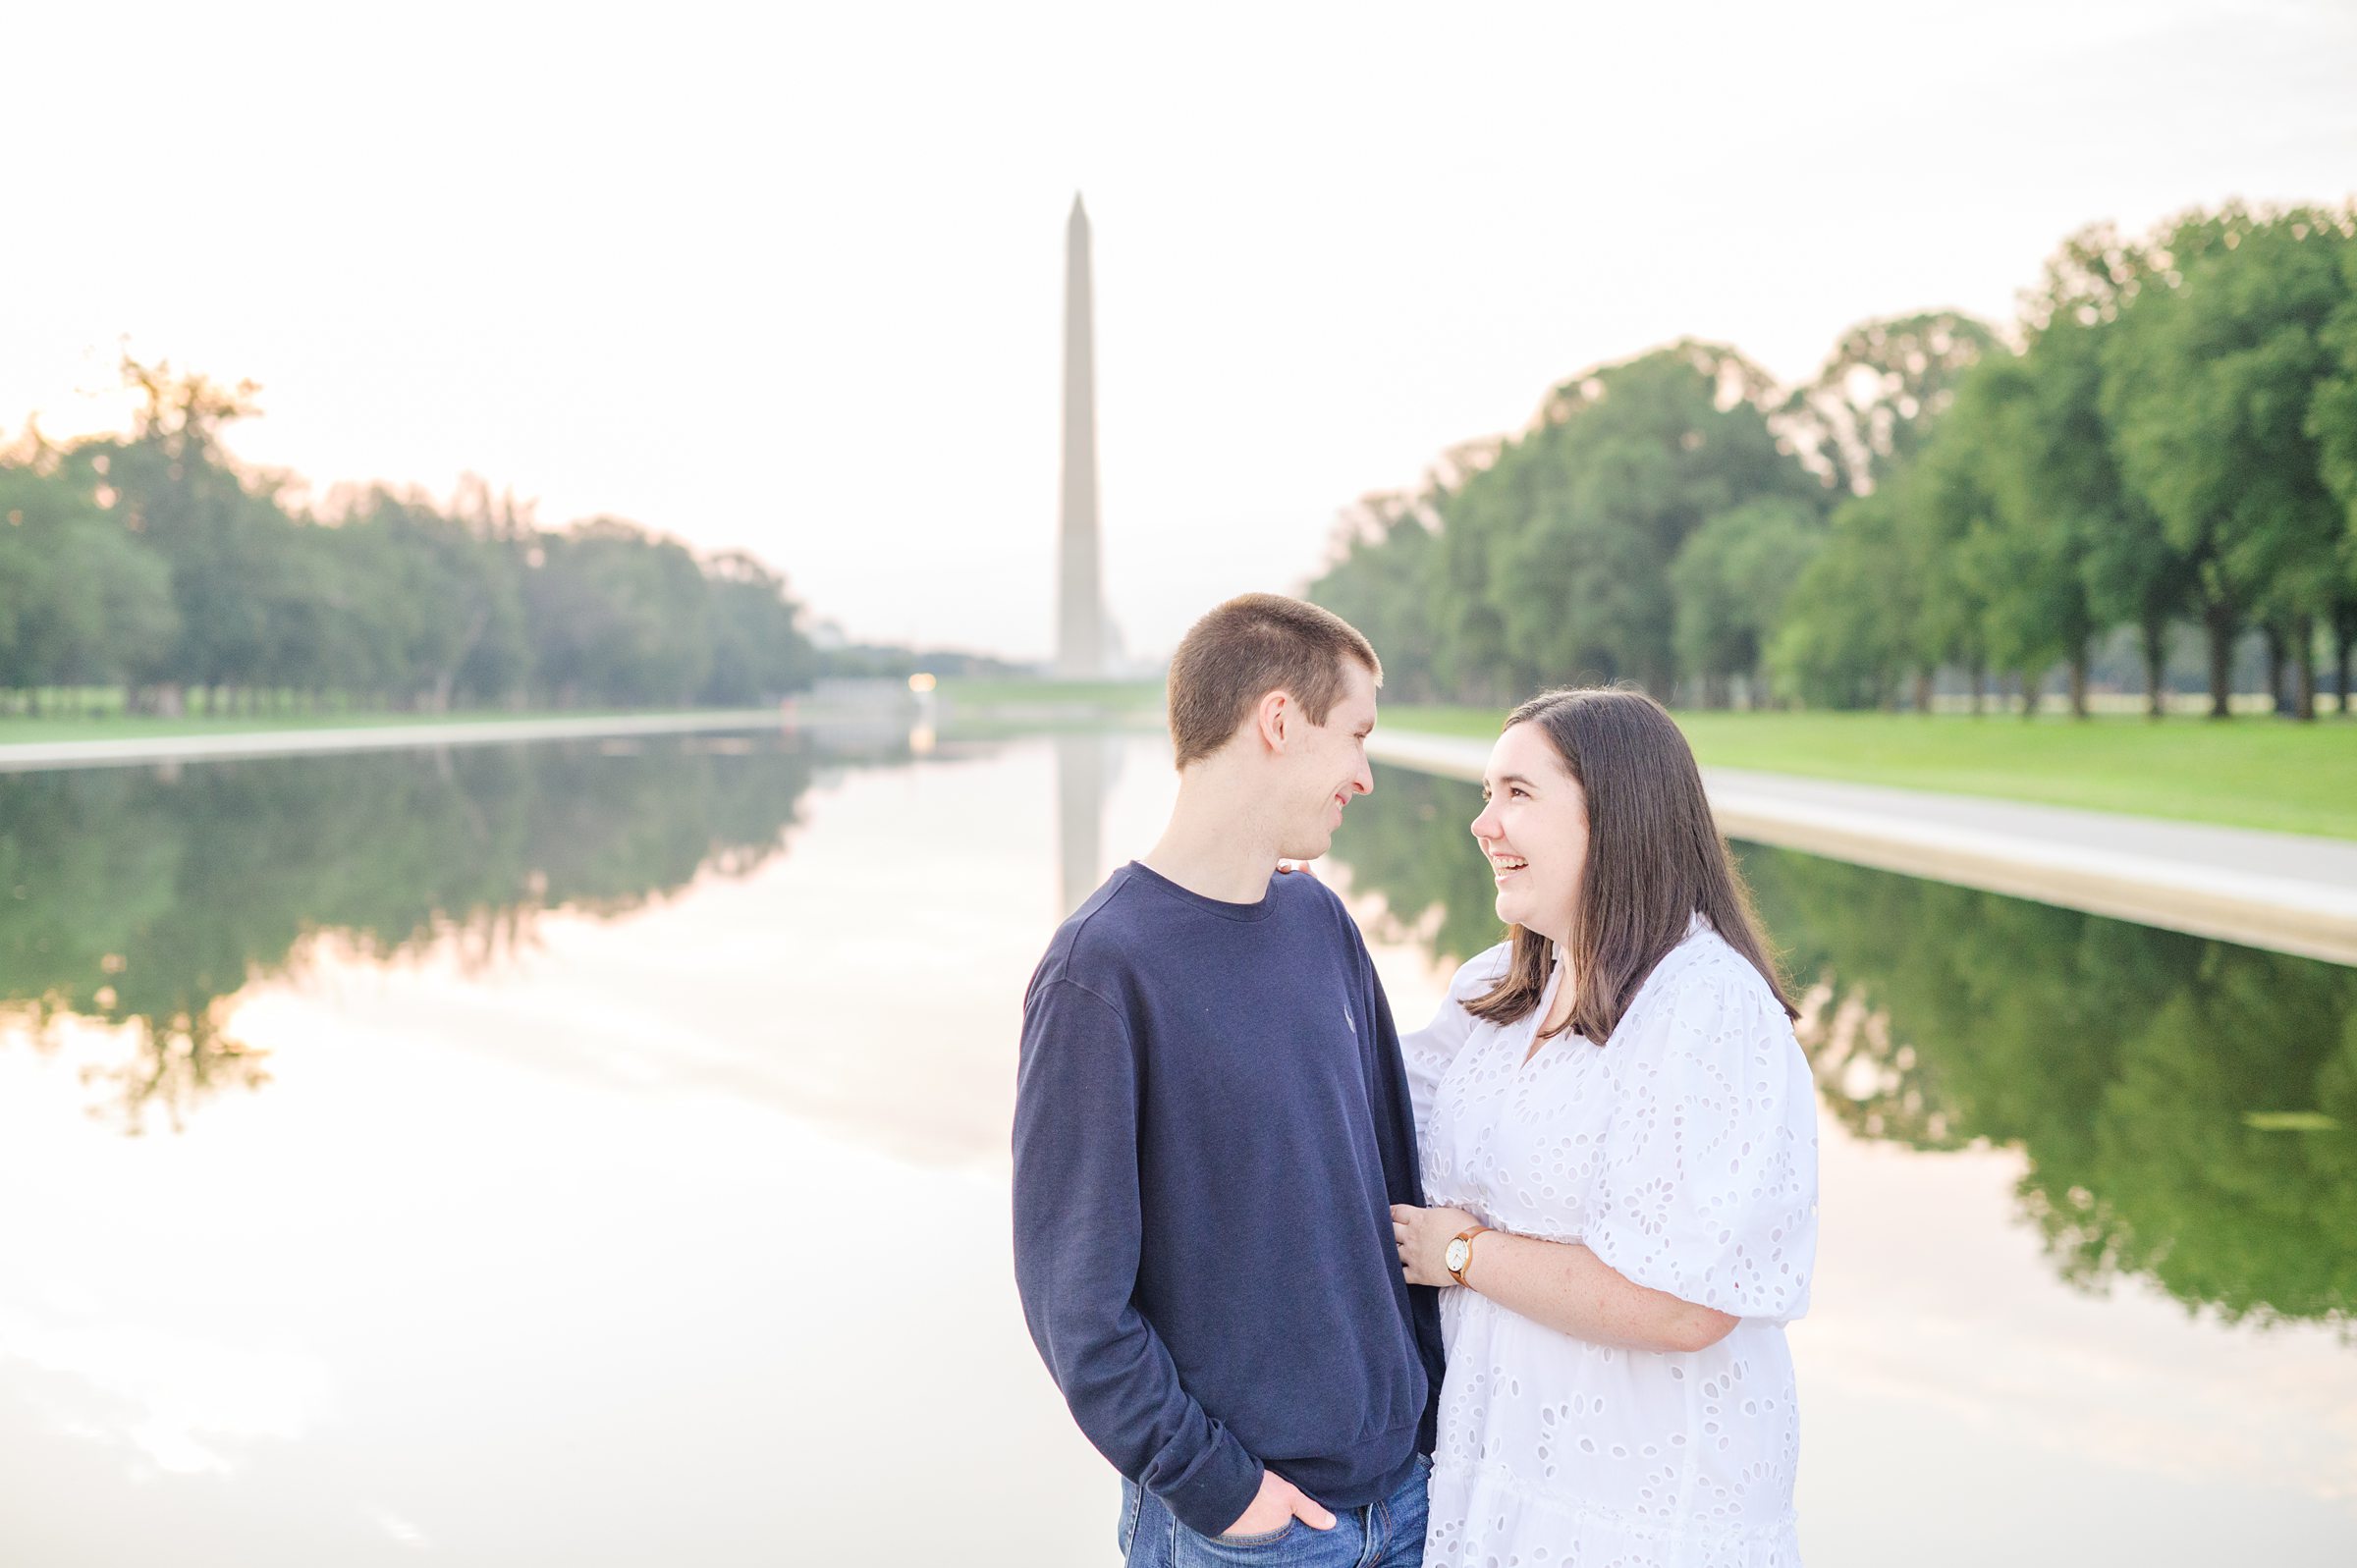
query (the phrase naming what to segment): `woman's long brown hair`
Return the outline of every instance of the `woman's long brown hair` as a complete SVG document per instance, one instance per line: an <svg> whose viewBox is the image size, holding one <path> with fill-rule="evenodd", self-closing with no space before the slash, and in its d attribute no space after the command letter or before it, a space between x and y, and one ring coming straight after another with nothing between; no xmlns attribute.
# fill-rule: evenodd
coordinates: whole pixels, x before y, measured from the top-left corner
<svg viewBox="0 0 2357 1568"><path fill-rule="evenodd" d="M1647 695L1615 687L1547 691L1515 708L1502 729L1529 723L1545 734L1585 795L1589 833L1587 858L1565 958L1576 993L1565 1028L1600 1046L1607 1042L1649 974L1685 936L1697 911L1758 971L1789 1017L1798 1017L1763 938L1747 888L1715 822L1691 748L1666 709ZM1538 1007L1551 969L1550 940L1517 925L1510 927L1511 960L1500 984L1466 1009L1477 1017L1500 1023L1516 1021Z"/></svg>

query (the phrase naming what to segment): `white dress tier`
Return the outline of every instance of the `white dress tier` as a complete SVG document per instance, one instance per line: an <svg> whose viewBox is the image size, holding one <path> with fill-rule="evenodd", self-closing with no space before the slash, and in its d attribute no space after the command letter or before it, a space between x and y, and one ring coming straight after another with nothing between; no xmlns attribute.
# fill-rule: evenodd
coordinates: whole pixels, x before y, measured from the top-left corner
<svg viewBox="0 0 2357 1568"><path fill-rule="evenodd" d="M1817 1226L1816 1127L1810 1067L1771 988L1699 915L1683 941L1653 970L1605 1047L1565 1033L1528 1054L1547 1005L1505 1027L1473 1019L1463 1004L1489 992L1507 968L1505 943L1465 964L1430 1025L1401 1040L1417 1118L1426 1199L1514 1234L1583 1244L1628 1279L1740 1318L1732 1332L1703 1351L1658 1354L1591 1344L1502 1308L1471 1287L1440 1292L1447 1360L1430 1500L1426 1568L1795 1568L1799 1561L1792 1500L1799 1442L1794 1379L1782 1325L1806 1312ZM1562 980L1560 958L1546 1000Z"/></svg>

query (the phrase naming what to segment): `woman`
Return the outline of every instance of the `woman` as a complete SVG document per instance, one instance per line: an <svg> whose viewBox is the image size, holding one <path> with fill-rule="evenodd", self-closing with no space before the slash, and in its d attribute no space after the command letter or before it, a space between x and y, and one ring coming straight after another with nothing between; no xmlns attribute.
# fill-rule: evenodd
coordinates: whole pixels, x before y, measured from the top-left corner
<svg viewBox="0 0 2357 1568"><path fill-rule="evenodd" d="M1492 865L1508 940L1463 965L1431 1025L1403 1040L1430 1208L1396 1207L1395 1231L1408 1281L1441 1286L1447 1355L1425 1561L1428 1568L1590 1564L1788 1568L1799 1562L1791 1499L1798 1450L1794 1380L1781 1325L1805 1311L1816 1237L1816 1147L1812 1083L1784 997L1683 737L1661 706L1631 691L1577 690L1547 693L1513 711L1492 752L1473 833Z"/></svg>

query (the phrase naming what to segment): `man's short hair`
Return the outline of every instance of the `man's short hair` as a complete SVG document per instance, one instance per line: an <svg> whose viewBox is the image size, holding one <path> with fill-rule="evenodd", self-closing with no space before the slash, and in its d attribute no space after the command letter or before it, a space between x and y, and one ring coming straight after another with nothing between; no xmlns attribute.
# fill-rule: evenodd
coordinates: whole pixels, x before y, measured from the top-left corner
<svg viewBox="0 0 2357 1568"><path fill-rule="evenodd" d="M1255 593L1230 599L1201 618L1184 635L1173 659L1168 677L1168 713L1178 769L1218 752L1233 735L1257 703L1272 690L1288 691L1311 723L1322 726L1344 691L1345 661L1356 661L1381 684L1382 669L1374 648L1356 628L1321 607L1282 595Z"/></svg>

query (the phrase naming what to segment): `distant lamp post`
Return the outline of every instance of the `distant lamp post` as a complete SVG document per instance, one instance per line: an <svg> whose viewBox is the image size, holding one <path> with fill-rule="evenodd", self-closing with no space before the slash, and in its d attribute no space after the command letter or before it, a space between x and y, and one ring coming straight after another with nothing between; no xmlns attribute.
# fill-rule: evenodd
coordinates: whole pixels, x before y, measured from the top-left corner
<svg viewBox="0 0 2357 1568"><path fill-rule="evenodd" d="M919 672L908 676L907 684L915 702L916 716L908 734L911 753L921 756L930 754L935 748L938 712L937 679L931 673Z"/></svg>

